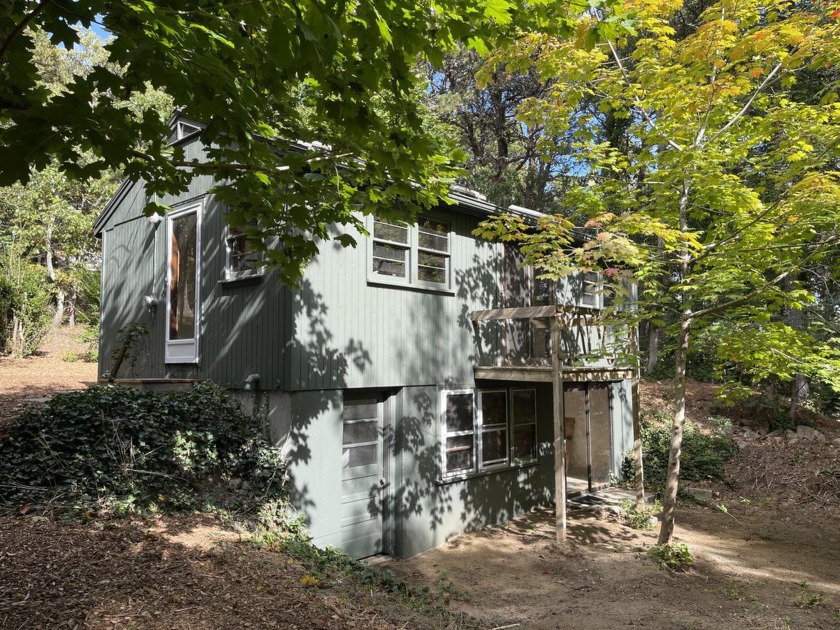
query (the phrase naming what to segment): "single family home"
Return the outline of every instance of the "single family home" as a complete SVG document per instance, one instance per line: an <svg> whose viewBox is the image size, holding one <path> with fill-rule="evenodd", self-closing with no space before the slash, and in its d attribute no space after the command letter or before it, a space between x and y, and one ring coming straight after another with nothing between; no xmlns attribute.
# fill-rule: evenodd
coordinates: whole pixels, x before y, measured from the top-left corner
<svg viewBox="0 0 840 630"><path fill-rule="evenodd" d="M133 323L149 330L117 376L136 386L170 388L206 378L227 388L263 413L273 441L283 446L289 461L289 487L293 505L304 514L316 544L338 546L357 558L383 553L405 558L436 546L461 532L504 521L538 506L565 501L566 494L609 484L618 478L622 454L633 446L631 370L611 348L622 341L619 329L602 321L601 312L609 296L600 289L598 273L577 274L558 282L537 281L513 248L472 236L480 220L502 210L469 190L453 188L452 202L422 213L410 225L365 217L369 237L356 234L360 246L349 249L324 241L296 290L281 284L237 228L227 225L225 208L208 192L214 183L207 177L196 177L185 194L160 200L172 208L164 217L143 215L148 200L142 183L125 182L102 212L94 228L102 243L101 333L100 374L110 369L110 357L119 344L119 329ZM172 138L191 158L203 152L198 125L175 119ZM538 213L511 208L532 218Z"/></svg>

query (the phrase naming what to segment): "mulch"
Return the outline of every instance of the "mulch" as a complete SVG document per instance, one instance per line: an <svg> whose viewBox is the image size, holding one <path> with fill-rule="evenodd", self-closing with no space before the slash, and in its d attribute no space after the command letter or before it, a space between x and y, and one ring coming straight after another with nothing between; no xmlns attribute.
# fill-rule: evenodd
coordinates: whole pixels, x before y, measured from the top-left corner
<svg viewBox="0 0 840 630"><path fill-rule="evenodd" d="M231 541L223 542L208 540L205 526L217 531L221 525L210 516L158 519L144 522L92 521L87 524L62 523L38 518L0 517L0 628L133 628L137 629L296 628L330 629L345 628L395 628L395 624L383 618L364 591L355 593L346 583L332 592L300 581L307 573L300 563L284 554ZM193 545L172 538L179 533L201 543Z"/></svg>

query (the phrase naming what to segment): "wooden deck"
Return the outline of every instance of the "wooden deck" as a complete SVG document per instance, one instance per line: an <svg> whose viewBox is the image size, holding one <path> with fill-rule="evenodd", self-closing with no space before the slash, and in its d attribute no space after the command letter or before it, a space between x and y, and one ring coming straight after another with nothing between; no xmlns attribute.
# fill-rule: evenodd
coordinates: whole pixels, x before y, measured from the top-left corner
<svg viewBox="0 0 840 630"><path fill-rule="evenodd" d="M474 371L475 379L553 383L554 371L551 366L524 366L475 366ZM632 378L632 369L584 368L578 368L562 367L562 381L567 382L608 381Z"/></svg>

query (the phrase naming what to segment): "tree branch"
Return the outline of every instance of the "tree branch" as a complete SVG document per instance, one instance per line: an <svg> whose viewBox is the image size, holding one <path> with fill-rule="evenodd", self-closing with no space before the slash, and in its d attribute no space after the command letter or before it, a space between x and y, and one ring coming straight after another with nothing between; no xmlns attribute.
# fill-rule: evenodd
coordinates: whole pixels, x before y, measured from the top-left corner
<svg viewBox="0 0 840 630"><path fill-rule="evenodd" d="M783 64L780 61L772 70L761 84L756 89L753 94L741 110L734 115L732 119L713 136L707 143L711 144L736 123L749 109L759 94L766 86L781 68Z"/></svg>
<svg viewBox="0 0 840 630"><path fill-rule="evenodd" d="M0 59L2 59L15 39L20 35L27 26L43 9L52 0L41 0L29 14L24 17L21 21L6 38L0 47Z"/></svg>
<svg viewBox="0 0 840 630"><path fill-rule="evenodd" d="M633 86L619 57L611 41L608 41L607 43L626 83L632 89ZM642 115L651 127L659 131L659 130L655 122L649 115L646 109L635 94L634 94L633 98ZM666 141L671 147L679 151L684 151L683 147L670 138Z"/></svg>

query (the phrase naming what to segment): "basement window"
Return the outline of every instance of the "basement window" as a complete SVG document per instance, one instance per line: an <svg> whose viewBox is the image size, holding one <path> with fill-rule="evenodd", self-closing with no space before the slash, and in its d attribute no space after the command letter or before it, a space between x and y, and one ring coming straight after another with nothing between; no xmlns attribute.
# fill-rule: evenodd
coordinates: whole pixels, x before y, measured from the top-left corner
<svg viewBox="0 0 840 630"><path fill-rule="evenodd" d="M457 478L529 464L536 461L537 439L536 389L513 388L509 389L464 390L446 390L441 392L443 478Z"/></svg>

